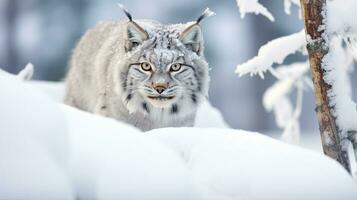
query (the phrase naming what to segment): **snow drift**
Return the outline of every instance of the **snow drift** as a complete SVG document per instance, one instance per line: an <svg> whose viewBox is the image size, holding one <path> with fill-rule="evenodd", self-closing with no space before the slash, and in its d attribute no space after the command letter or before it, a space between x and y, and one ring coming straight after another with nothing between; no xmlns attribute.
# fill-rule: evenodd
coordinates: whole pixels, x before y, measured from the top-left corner
<svg viewBox="0 0 357 200"><path fill-rule="evenodd" d="M0 141L0 199L126 199L192 199L196 200L219 199L224 200L237 199L353 199L357 194L356 184L343 168L337 163L321 154L286 144L259 134L240 130L232 130L225 126L219 112L215 110L207 103L199 116L200 127L212 127L210 128L172 128L158 129L143 133L131 126L114 120L84 112L64 105L57 101L63 91L63 86L41 82L22 82L18 79L9 78L5 75L0 78L0 120L1 124Z"/></svg>

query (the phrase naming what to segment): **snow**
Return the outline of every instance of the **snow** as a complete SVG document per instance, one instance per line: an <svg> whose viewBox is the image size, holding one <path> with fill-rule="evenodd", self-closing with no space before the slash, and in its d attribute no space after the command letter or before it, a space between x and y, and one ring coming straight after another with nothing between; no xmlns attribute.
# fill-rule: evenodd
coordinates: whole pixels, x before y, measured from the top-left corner
<svg viewBox="0 0 357 200"><path fill-rule="evenodd" d="M219 110L211 105L209 101L206 100L202 102L198 109L194 127L207 128L229 128L229 125L225 122L223 117Z"/></svg>
<svg viewBox="0 0 357 200"><path fill-rule="evenodd" d="M357 151L356 142L354 138L357 131L357 108L356 104L351 97L351 85L348 74L352 65L352 57L356 59L357 24L354 18L354 12L357 7L357 3L354 1L347 0L345 1L328 1L323 9L324 24L320 28L323 33L324 45L328 46L328 52L322 59L322 68L324 72L323 78L325 82L331 86L327 91L329 101L333 116L336 120L336 124L339 132L341 142L342 150L347 152L348 159L350 166L352 175L357 179L356 164L357 166L356 155ZM351 143L352 141L355 149L354 150Z"/></svg>
<svg viewBox="0 0 357 200"><path fill-rule="evenodd" d="M41 81L30 81L25 83L36 89L40 91L47 96L52 100L59 103L63 102L64 97L65 93L65 86L63 82L59 82Z"/></svg>
<svg viewBox="0 0 357 200"><path fill-rule="evenodd" d="M160 200L175 199L179 200L184 199L191 199L192 195L192 190L190 174L189 170L180 158L172 151L157 141L149 137L140 137L129 139L121 140L117 144L119 147L110 160L106 164L102 171L98 184L98 199L144 199ZM122 152L126 152L124 156Z"/></svg>
<svg viewBox="0 0 357 200"><path fill-rule="evenodd" d="M356 58L356 46L357 24L354 15L354 13L357 8L357 1L345 0L347 1L331 1L327 2L326 11L326 18L324 30L326 32L325 37L326 42L329 47L329 52L323 59L323 68L325 71L323 79L332 86L328 93L330 104L333 108L333 113L342 138L346 138L349 131L357 131L357 108L356 103L352 100L351 95L350 81L348 76L349 68L352 65L351 60L348 56L352 56ZM342 42L346 42L348 51L346 51L346 47L344 47Z"/></svg>
<svg viewBox="0 0 357 200"><path fill-rule="evenodd" d="M342 137L347 137L347 132L353 130L357 130L357 107L355 102L351 99L351 95L349 89L346 85L349 85L346 72L343 68L338 66L344 63L343 56L344 52L339 42L340 42L339 38L333 38L330 42L330 48L329 52L323 59L323 67L326 71L324 74L324 79L327 83L331 85L331 89L328 92L328 94L331 106L334 107L334 116L336 117L336 121L339 128L342 133Z"/></svg>
<svg viewBox="0 0 357 200"><path fill-rule="evenodd" d="M329 52L323 59L323 69L327 70L324 76L324 80L332 86L328 93L330 102L334 112L333 114L336 118L337 124L343 138L347 137L347 131L357 131L357 108L356 103L352 100L350 84L348 74L349 70L348 67L352 65L351 61L348 56L349 53L356 58L357 24L354 15L354 13L357 8L357 1L345 0L347 1L328 1L326 8L326 24L325 28L326 34L325 38L330 47ZM345 42L349 51L348 53L343 46L342 42Z"/></svg>
<svg viewBox="0 0 357 200"><path fill-rule="evenodd" d="M257 15L261 14L262 15L269 19L272 22L276 21L275 20L274 16L272 15L268 9L256 0L236 0L241 14L241 18L244 18L245 14L249 13L253 13ZM291 6L294 5L300 7L300 1L298 0L284 0L284 10L287 15L290 15L291 13Z"/></svg>
<svg viewBox="0 0 357 200"><path fill-rule="evenodd" d="M344 178L343 177L350 179L348 174L340 167L338 163L318 153L314 153L269 138L256 133L239 130L235 130L186 128L167 128L150 131L149 134L155 136L172 148L186 163L192 173L196 191L197 199L222 199L226 200L235 199L351 199L357 192L354 182L339 184ZM330 180L337 177L336 182ZM350 189L352 193L348 192L344 193Z"/></svg>
<svg viewBox="0 0 357 200"><path fill-rule="evenodd" d="M70 172L71 176L74 180L77 196L81 199L94 199L96 196L99 199L141 199L146 196L146 199L187 199L178 197L186 197L189 190L187 182L188 182L187 170L180 159L175 156L172 152L167 150L167 148L151 138L147 138L137 129L129 125L99 116L94 115L63 105L62 108L67 118L69 132L72 152L70 158Z"/></svg>
<svg viewBox="0 0 357 200"><path fill-rule="evenodd" d="M303 29L302 31L286 36L275 39L262 46L259 50L258 55L244 63L237 66L236 73L242 76L249 73L252 75L258 74L262 79L264 76L264 72L272 69L273 64L282 64L286 57L289 55L302 50L305 46L305 33Z"/></svg>
<svg viewBox="0 0 357 200"><path fill-rule="evenodd" d="M327 1L327 26L329 27L329 31L338 33L342 34L348 32L356 33L357 31L357 22L355 18L355 12L357 8L357 1L353 0L336 0L332 1Z"/></svg>
<svg viewBox="0 0 357 200"><path fill-rule="evenodd" d="M13 75L5 71L0 68L0 78L4 77L5 78L13 78L21 80L28 80L32 77L34 69L34 66L30 63L29 63L24 67L25 68L18 73L20 74L14 75Z"/></svg>
<svg viewBox="0 0 357 200"><path fill-rule="evenodd" d="M3 76L0 79L0 120L1 124L0 141L0 199L74 199L73 192L69 177L66 172L66 164L68 156L68 141L66 136L65 123L65 119L59 109L54 103L50 102L46 96L21 83L18 78ZM47 120L50 115L51 120Z"/></svg>
<svg viewBox="0 0 357 200"><path fill-rule="evenodd" d="M305 46L306 44L305 31L301 30L300 32L285 36L275 39L260 47L258 55L247 61L237 66L235 71L240 77L247 74L254 75L258 74L262 78L264 78L264 74L268 71L279 80L276 83L266 90L263 99L263 105L267 111L274 111L277 125L284 130L281 139L286 142L294 144L299 143L300 132L299 123L299 118L301 111L303 88L304 90L306 84L311 87L311 83L306 76L307 67L302 65L301 63L294 63L289 66L283 66L276 70L272 67L281 65L288 56L297 52L305 54L306 50ZM274 22L274 18L266 8L259 4L257 0L253 1L245 0L237 0L242 16L243 17L246 12L255 12L256 14L261 12ZM300 7L300 0L284 0L284 10L287 15L291 14L291 6L294 5ZM294 111L288 95L295 87L298 93L297 97L295 110ZM293 73L298 72L296 77Z"/></svg>
<svg viewBox="0 0 357 200"><path fill-rule="evenodd" d="M306 75L308 68L306 64L298 63L294 63L288 66L281 66L276 69L272 68L274 64L281 65L287 56L299 51L305 51L305 40L309 43L315 42L307 35L305 39L304 29L298 33L283 37L273 40L262 46L259 50L258 55L242 64L237 66L236 72L241 76L247 74L253 75L257 74L264 79L264 73L268 71L279 80L265 91L263 99L263 105L267 111L274 111L277 125L284 130L281 139L290 143L297 144L299 139L300 132L299 127L299 117L301 113L303 89L312 85ZM333 1L327 1L327 5L323 13L325 19L319 29L324 32L323 37L327 41L325 45L329 50L328 55L323 58L324 79L331 87L328 92L329 99L341 136L342 143L344 144L349 132L357 130L357 108L356 103L352 100L350 82L348 74L351 70L353 63L353 58L357 61L357 23L353 13L357 8L357 2L353 0L337 0ZM286 13L291 14L291 4L299 5L299 0L284 0L284 8ZM294 110L289 95L294 87L297 91L296 106ZM349 152L352 167L356 165L355 156L351 157L354 153ZM250 1L252 10L257 10L259 6L252 4L260 4L256 1ZM351 174L357 174L354 170ZM243 10L246 8L241 4ZM347 149L346 144L343 148Z"/></svg>
<svg viewBox="0 0 357 200"><path fill-rule="evenodd" d="M268 10L268 9L258 2L258 0L236 0L241 14L241 18L244 18L245 14L248 13L253 13L257 15L261 14L262 15L269 19L269 20L273 22L274 21L274 17L273 16Z"/></svg>
<svg viewBox="0 0 357 200"><path fill-rule="evenodd" d="M236 71L240 76L247 74L254 75L258 74L262 78L264 78L264 73L268 71L279 80L265 91L263 98L263 105L267 111L274 111L277 125L284 130L282 136L283 141L293 144L298 144L300 132L299 123L299 119L302 107L302 96L305 85L309 85L311 83L305 79L309 68L307 63L294 63L290 65L281 65L284 61L286 57L297 52L304 52L305 48L305 31L303 31L275 39L262 46L259 50L258 55L244 63L237 66ZM298 93L297 97L295 110L293 110L290 100L288 96L295 87ZM276 69L272 68L275 64L279 65Z"/></svg>
<svg viewBox="0 0 357 200"><path fill-rule="evenodd" d="M116 151L117 149L115 144L118 142L118 138L117 134L134 134L134 137L139 131L129 126L117 123L113 120L106 120L105 118L94 116L88 113L63 105L61 108L65 115L67 120L67 129L69 133L70 147L71 151L69 164L70 168L70 173L73 180L78 197L85 199L92 199L95 195L95 185L98 174L101 167L108 157Z"/></svg>
<svg viewBox="0 0 357 200"><path fill-rule="evenodd" d="M22 71L21 70L17 76L22 80L27 80L31 79L32 75L33 77L34 70L34 66L30 63L28 63Z"/></svg>
<svg viewBox="0 0 357 200"><path fill-rule="evenodd" d="M347 155L350 160L356 160L356 151L354 149L353 145L351 141L344 141L348 144L343 144L347 146L346 147L348 155ZM355 181L356 183L357 181L357 162L351 162L350 161L349 166L351 170L351 174Z"/></svg>
<svg viewBox="0 0 357 200"><path fill-rule="evenodd" d="M342 36L347 45L349 51L352 57L357 61L357 22L355 19L355 11L357 8L357 1L351 0L340 1L336 0L334 1L328 1L326 11L327 9L326 16L327 18L326 23L328 34L332 36L337 35Z"/></svg>
<svg viewBox="0 0 357 200"><path fill-rule="evenodd" d="M2 129L0 136L0 195L1 199L73 199L184 199L204 200L215 199L221 200L240 199L353 199L357 194L357 184L338 163L321 154L290 145L257 133L226 128L172 128L158 129L143 133L130 125L108 118L81 111L54 100L61 95L64 86L51 84L47 87L45 82L26 82L11 78L1 78L0 83L0 102ZM206 117L211 113L217 116L218 126L224 126L224 121L220 117L220 112L205 104L206 116L200 112L199 117ZM212 116L207 120L198 120L202 126L212 127L215 120ZM50 98L43 93L48 92L54 97ZM205 121L210 124L202 125Z"/></svg>

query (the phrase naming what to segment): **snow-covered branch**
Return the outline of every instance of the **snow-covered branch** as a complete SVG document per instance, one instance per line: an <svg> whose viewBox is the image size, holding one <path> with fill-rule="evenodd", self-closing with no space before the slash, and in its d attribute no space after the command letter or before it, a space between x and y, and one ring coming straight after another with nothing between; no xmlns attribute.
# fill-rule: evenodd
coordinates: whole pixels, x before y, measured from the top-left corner
<svg viewBox="0 0 357 200"><path fill-rule="evenodd" d="M357 1L353 0L336 1L328 1L326 11L327 17L326 15L327 21L327 30L330 35L337 35L342 36L344 41L347 45L350 54L357 62L357 21L355 18L355 12L357 9ZM348 5L348 10L346 6L346 5Z"/></svg>
<svg viewBox="0 0 357 200"><path fill-rule="evenodd" d="M348 131L353 130L357 130L357 117L356 104L351 98L351 93L349 85L350 85L347 72L343 66L346 66L346 61L348 65L348 62L345 58L345 52L342 46L340 38L334 37L330 42L330 47L329 54L326 55L323 60L323 69L326 71L324 75L324 79L331 87L328 94L331 106L334 108L334 114L336 118L336 121L340 130L342 134L347 134ZM347 138L347 135L342 136Z"/></svg>
<svg viewBox="0 0 357 200"><path fill-rule="evenodd" d="M241 14L241 18L244 18L245 14L248 13L253 13L257 15L261 14L262 15L266 17L271 21L273 22L275 20L273 16L268 10L267 8L258 2L258 0L237 0L237 4L239 8L239 10Z"/></svg>
<svg viewBox="0 0 357 200"><path fill-rule="evenodd" d="M293 34L275 39L262 46L259 50L258 55L242 64L238 65L235 72L241 76L247 74L254 75L258 74L262 78L264 78L264 74L267 70L278 79L276 83L266 90L263 99L263 104L266 110L274 112L276 119L276 123L278 127L283 129L282 140L291 143L297 144L299 141L300 130L299 125L299 119L301 110L303 90L306 85L311 85L306 75L308 68L308 63L296 63L286 66L281 66L274 69L273 64L282 65L287 56L288 56L297 52L305 52L305 33L303 29L302 31ZM294 110L289 97L290 93L295 87L297 90L297 97L295 109ZM285 1L286 4L292 2L288 1Z"/></svg>
<svg viewBox="0 0 357 200"><path fill-rule="evenodd" d="M264 93L263 104L267 111L274 111L276 118L277 125L284 130L283 138L293 138L299 132L298 121L301 111L301 105L303 90L306 86L312 86L311 81L306 81L309 79L306 75L308 71L308 65L305 63L294 63L289 66L281 66L274 70L273 65L282 65L286 57L299 51L305 52L306 39L304 30L297 33L275 39L262 46L258 51L258 55L242 64L238 65L235 72L241 76L247 74L254 75L258 74L262 79L267 71L277 78L277 82ZM357 22L354 18L354 12L357 8L357 2L353 0L345 1L328 1L326 9L326 17L323 25L319 27L319 30L326 30L325 37L333 38L337 37L330 45L331 52L324 60L326 74L324 78L328 84L333 85L331 91L337 90L329 94L334 111L335 116L338 124L345 133L350 130L357 130L357 116L356 105L351 98L351 91L348 74L351 70L353 58L356 60L357 56ZM242 15L249 13L261 14L269 18L268 12L271 16L271 13L257 1L241 0L237 0ZM300 0L284 0L284 8L286 14L290 14L292 5L300 6ZM297 89L297 94L296 107L293 112L293 107L290 101L289 94L293 89ZM309 44L314 42L308 34L307 41ZM288 132L292 134L285 134Z"/></svg>
<svg viewBox="0 0 357 200"><path fill-rule="evenodd" d="M337 33L342 34L348 32L352 33L356 33L357 31L357 21L355 16L356 16L357 5L357 1L353 0L335 0L331 1L327 1L327 6L326 11L327 9L326 15L327 13L326 19L328 30L331 33Z"/></svg>
<svg viewBox="0 0 357 200"><path fill-rule="evenodd" d="M272 69L273 64L282 64L286 57L299 51L303 50L305 47L305 34L303 29L302 31L286 36L275 39L262 46L259 50L258 55L253 58L242 64L238 65L235 72L241 76L249 73L253 75L259 74L260 77L264 78L264 73L268 70Z"/></svg>
<svg viewBox="0 0 357 200"><path fill-rule="evenodd" d="M347 153L349 161L351 174L357 179L357 164L356 160L357 150L357 109L356 102L353 101L351 97L351 86L348 74L353 65L351 57L357 60L357 22L355 19L355 12L357 9L357 2L353 0L338 1L328 1L326 7L326 25L325 30L327 33L326 37L329 43L330 49L329 53L324 57L322 65L323 69L325 70L324 79L331 87L328 94L334 117L336 118L336 123L339 129L339 133L342 141L342 147Z"/></svg>
<svg viewBox="0 0 357 200"><path fill-rule="evenodd" d="M249 13L253 13L257 15L261 14L262 15L269 19L270 21L274 22L275 20L274 16L271 13L266 7L258 2L258 0L236 0L241 14L241 18L244 18L245 14ZM291 7L293 4L299 7L300 7L300 3L299 0L284 0L284 10L286 14L290 15L291 13Z"/></svg>
<svg viewBox="0 0 357 200"><path fill-rule="evenodd" d="M283 141L290 143L297 144L299 143L300 128L299 127L299 118L301 113L302 107L302 103L303 91L305 87L306 83L305 79L309 68L307 63L295 63L290 65L282 66L276 69L275 74L278 79L272 86L265 91L263 98L263 103L264 107L268 112L273 111L276 119L276 123L278 127L284 130L284 131L281 137ZM295 87L297 91L297 96L295 109L294 110L291 102L289 98L290 93Z"/></svg>

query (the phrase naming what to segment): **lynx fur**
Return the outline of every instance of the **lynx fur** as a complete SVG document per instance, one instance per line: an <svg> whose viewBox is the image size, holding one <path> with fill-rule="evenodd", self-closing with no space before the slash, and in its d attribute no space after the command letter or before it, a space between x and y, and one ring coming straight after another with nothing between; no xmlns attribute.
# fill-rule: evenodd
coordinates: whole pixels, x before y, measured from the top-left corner
<svg viewBox="0 0 357 200"><path fill-rule="evenodd" d="M202 99L207 96L209 79L208 70L208 64L203 54L204 48L202 33L199 23L203 18L211 14L208 9L201 15L197 21L185 24L163 25L158 22L149 20L133 20L129 12L124 10L129 20L106 22L100 23L83 36L74 51L70 64L70 68L66 82L66 88L65 103L83 110L113 118L133 125L144 131L156 128L167 127L193 126L197 108Z"/></svg>

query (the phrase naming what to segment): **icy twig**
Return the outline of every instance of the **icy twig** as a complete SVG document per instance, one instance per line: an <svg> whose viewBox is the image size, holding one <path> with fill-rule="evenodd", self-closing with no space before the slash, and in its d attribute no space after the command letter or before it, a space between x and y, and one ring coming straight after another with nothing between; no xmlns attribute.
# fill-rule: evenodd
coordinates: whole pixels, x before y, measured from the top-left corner
<svg viewBox="0 0 357 200"><path fill-rule="evenodd" d="M257 15L260 14L266 17L271 21L274 22L274 20L275 20L273 16L268 10L268 9L258 2L258 0L237 0L237 4L239 8L239 10L241 14L241 18L244 18L245 14L248 13L253 13Z"/></svg>

